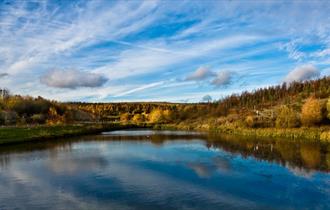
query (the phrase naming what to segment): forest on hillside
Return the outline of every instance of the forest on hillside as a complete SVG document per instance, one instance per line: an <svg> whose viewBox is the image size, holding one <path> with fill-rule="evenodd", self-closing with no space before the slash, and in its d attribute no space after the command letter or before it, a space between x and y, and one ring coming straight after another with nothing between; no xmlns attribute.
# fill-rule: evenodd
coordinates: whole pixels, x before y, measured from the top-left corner
<svg viewBox="0 0 330 210"><path fill-rule="evenodd" d="M261 128L271 127L290 128L305 126L325 126L330 125L330 77L325 77L320 79L302 82L296 82L289 84L284 83L281 85L263 88L250 92L243 92L239 94L234 94L217 101L205 103L156 103L152 102L130 103L86 103L80 102L62 103L45 99L41 97L34 98L29 96L12 95L6 90L2 90L0 101L0 125L68 124L80 122L115 122L141 124L146 123L163 124L196 123L200 122L212 124L220 124L231 125L240 127Z"/></svg>

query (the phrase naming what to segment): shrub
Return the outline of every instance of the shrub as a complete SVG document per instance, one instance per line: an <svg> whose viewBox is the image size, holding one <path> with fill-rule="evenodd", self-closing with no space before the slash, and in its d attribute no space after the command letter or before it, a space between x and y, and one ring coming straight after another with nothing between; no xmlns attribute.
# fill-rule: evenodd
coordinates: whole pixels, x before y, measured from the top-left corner
<svg viewBox="0 0 330 210"><path fill-rule="evenodd" d="M279 108L278 113L276 120L276 127L279 128L291 128L298 127L299 125L299 118L296 112L288 107L284 105Z"/></svg>
<svg viewBox="0 0 330 210"><path fill-rule="evenodd" d="M251 116L247 116L245 120L247 127L250 127L251 128L255 126L255 121L253 117L254 116L249 115Z"/></svg>
<svg viewBox="0 0 330 210"><path fill-rule="evenodd" d="M312 97L310 98L308 98L302 108L301 116L301 120L303 124L303 125L310 126L314 125L318 123L322 120L322 108L320 103L319 100L316 99Z"/></svg>

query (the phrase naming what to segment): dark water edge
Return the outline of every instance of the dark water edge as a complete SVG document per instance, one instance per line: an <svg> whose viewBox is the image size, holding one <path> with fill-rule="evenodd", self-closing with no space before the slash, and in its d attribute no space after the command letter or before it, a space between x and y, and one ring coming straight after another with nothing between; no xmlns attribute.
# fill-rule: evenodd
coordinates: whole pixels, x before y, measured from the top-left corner
<svg viewBox="0 0 330 210"><path fill-rule="evenodd" d="M0 209L140 209L330 209L330 145L316 142L265 140L248 139L219 134L178 131L157 131L141 129L106 132L101 135L86 136L56 141L47 141L0 147Z"/></svg>

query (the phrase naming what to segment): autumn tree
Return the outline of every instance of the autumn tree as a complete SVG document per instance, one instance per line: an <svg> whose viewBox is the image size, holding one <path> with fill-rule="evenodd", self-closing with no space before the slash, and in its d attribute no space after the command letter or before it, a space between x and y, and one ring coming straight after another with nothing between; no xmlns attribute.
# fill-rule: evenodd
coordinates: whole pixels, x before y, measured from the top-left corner
<svg viewBox="0 0 330 210"><path fill-rule="evenodd" d="M248 128L249 127L251 128L255 126L255 121L253 117L253 116L250 115L246 117L245 122Z"/></svg>
<svg viewBox="0 0 330 210"><path fill-rule="evenodd" d="M322 120L322 110L321 103L316 99L312 97L311 97L307 99L305 103L302 107L301 116L301 120L303 124L303 125L310 126L314 125L318 123Z"/></svg>
<svg viewBox="0 0 330 210"><path fill-rule="evenodd" d="M144 116L141 114L135 114L132 119L133 122L136 123L140 123L144 121Z"/></svg>
<svg viewBox="0 0 330 210"><path fill-rule="evenodd" d="M327 110L328 116L327 116L330 120L330 97L327 102Z"/></svg>
<svg viewBox="0 0 330 210"><path fill-rule="evenodd" d="M163 119L163 115L162 110L158 109L154 109L149 115L149 121L152 123L158 123L162 121Z"/></svg>
<svg viewBox="0 0 330 210"><path fill-rule="evenodd" d="M285 105L284 105L279 108L278 113L276 120L276 127L281 128L289 128L298 127L299 125L299 119L297 113L292 109Z"/></svg>
<svg viewBox="0 0 330 210"><path fill-rule="evenodd" d="M48 120L47 118L46 123L50 125L59 124L63 123L65 121L63 116L60 115L58 111L55 107L50 107L48 111Z"/></svg>
<svg viewBox="0 0 330 210"><path fill-rule="evenodd" d="M120 121L122 122L126 122L130 121L130 117L129 113L124 113L120 115Z"/></svg>
<svg viewBox="0 0 330 210"><path fill-rule="evenodd" d="M163 120L167 121L165 122L169 122L173 121L174 115L174 113L170 110L165 110L162 112L163 118Z"/></svg>

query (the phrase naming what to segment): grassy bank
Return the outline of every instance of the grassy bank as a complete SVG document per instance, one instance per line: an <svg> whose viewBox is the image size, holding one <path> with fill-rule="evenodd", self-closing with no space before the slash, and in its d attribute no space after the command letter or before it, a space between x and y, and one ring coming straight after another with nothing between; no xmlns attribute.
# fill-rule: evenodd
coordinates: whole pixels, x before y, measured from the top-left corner
<svg viewBox="0 0 330 210"><path fill-rule="evenodd" d="M127 124L87 124L89 125L83 124L76 124L74 125L67 125L45 126L40 126L18 127L0 127L0 145L6 144L10 144L29 141L38 140L59 138L70 137L81 135L92 134L96 134L105 131L116 130L121 129L138 127L137 125Z"/></svg>
<svg viewBox="0 0 330 210"><path fill-rule="evenodd" d="M178 124L171 124L155 125L155 129L165 129L186 130L209 131L242 136L258 138L272 138L285 139L290 140L288 139L300 140L313 141L330 142L330 127L316 127L310 128L306 127L296 128L245 128L232 125L217 125L206 123L188 123L190 124L182 123Z"/></svg>
<svg viewBox="0 0 330 210"><path fill-rule="evenodd" d="M0 127L0 145L7 144L11 144L29 141L50 139L79 136L79 135L96 134L105 131L133 128L149 128L175 130L186 130L207 131L256 138L266 138L290 139L312 141L330 142L330 131L329 127L301 128L280 129L278 128L244 128L232 125L216 125L213 123L189 122L191 123L184 122L176 124L122 124L118 123L96 124L83 124L67 125L45 126L14 127Z"/></svg>

